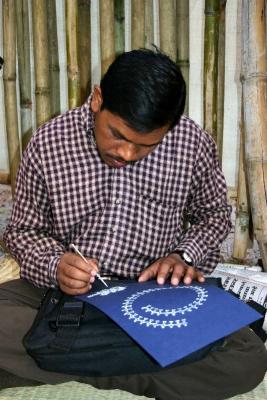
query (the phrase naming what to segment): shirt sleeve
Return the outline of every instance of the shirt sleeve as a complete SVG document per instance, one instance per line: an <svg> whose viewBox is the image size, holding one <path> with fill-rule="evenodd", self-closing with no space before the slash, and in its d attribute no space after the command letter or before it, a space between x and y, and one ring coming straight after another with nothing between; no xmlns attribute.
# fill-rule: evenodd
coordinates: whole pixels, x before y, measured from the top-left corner
<svg viewBox="0 0 267 400"><path fill-rule="evenodd" d="M176 250L186 252L192 260L194 265L204 272L209 274L215 268L219 258L219 251L221 244L231 229L231 223L230 218L231 212L231 208L227 203L227 189L226 182L218 162L217 151L216 145L211 137L204 132L204 138L198 150L192 176L191 189L187 200L186 213L186 219L189 223L187 228L180 237L180 241Z"/></svg>
<svg viewBox="0 0 267 400"><path fill-rule="evenodd" d="M20 265L20 275L37 286L42 287L51 287L56 286L57 282L56 277L56 269L59 259L65 252L64 246L53 234L52 214L49 200L49 196L43 176L41 163L37 148L32 140L28 147L21 162L17 177L15 197L11 217L4 234L4 241L11 254L16 258Z"/></svg>

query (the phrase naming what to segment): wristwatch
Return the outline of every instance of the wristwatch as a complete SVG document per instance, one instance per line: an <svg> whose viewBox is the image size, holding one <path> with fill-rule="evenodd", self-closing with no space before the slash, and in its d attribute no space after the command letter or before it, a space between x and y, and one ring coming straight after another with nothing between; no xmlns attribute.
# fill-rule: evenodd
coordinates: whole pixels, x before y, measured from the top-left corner
<svg viewBox="0 0 267 400"><path fill-rule="evenodd" d="M187 265L192 266L193 266L193 262L190 256L184 251L176 251L176 252Z"/></svg>

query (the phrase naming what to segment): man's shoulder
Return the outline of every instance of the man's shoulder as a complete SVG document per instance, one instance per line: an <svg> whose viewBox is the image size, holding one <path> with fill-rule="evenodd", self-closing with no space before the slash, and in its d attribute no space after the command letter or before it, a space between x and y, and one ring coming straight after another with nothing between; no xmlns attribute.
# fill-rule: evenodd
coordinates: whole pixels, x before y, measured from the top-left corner
<svg viewBox="0 0 267 400"><path fill-rule="evenodd" d="M189 127L193 129L198 129L202 130L199 124L198 124L192 119L188 116L184 114L183 114L180 119L177 125L178 127L182 127L185 126Z"/></svg>
<svg viewBox="0 0 267 400"><path fill-rule="evenodd" d="M81 113L80 108L75 108L67 111L53 118L39 127L35 132L32 137L34 140L42 142L45 138L54 136L61 137L69 133L73 126L75 126L75 123L78 122L81 117Z"/></svg>
<svg viewBox="0 0 267 400"><path fill-rule="evenodd" d="M38 157L43 164L50 164L52 160L58 159L63 160L69 152L77 153L78 149L86 148L88 141L88 130L89 128L88 117L91 111L87 110L85 116L84 105L83 106L69 110L55 117L38 128L33 135L23 155L24 159L34 160ZM86 118L87 116L87 123L85 122Z"/></svg>
<svg viewBox="0 0 267 400"><path fill-rule="evenodd" d="M199 124L189 117L185 115L182 115L180 119L178 124L175 127L177 130L184 131L190 134L194 134L200 136L206 137L206 136L210 137L210 136Z"/></svg>
<svg viewBox="0 0 267 400"><path fill-rule="evenodd" d="M70 145L72 142L76 144L79 140L84 140L91 127L93 119L92 114L87 103L79 107L69 110L53 118L39 127L33 135L30 141L30 145L44 150L47 148L57 148L64 145Z"/></svg>
<svg viewBox="0 0 267 400"><path fill-rule="evenodd" d="M175 135L183 140L189 141L191 144L194 142L198 145L202 144L205 145L212 146L213 148L214 142L214 141L209 133L204 130L201 126L192 119L186 115L182 115L178 123L173 128Z"/></svg>

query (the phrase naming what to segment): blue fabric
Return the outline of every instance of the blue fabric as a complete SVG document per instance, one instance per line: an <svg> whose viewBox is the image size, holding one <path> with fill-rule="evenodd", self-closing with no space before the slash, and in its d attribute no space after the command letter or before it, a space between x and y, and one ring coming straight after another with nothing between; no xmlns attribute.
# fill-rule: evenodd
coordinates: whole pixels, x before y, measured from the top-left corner
<svg viewBox="0 0 267 400"><path fill-rule="evenodd" d="M256 320L262 318L261 314L252 309L241 301L223 290L212 285L195 283L188 286L182 284L176 287L169 284L160 286L154 281L142 283L126 283L122 281L118 281L107 289L102 286L100 290L94 290L79 298L95 306L104 312L120 326L163 367L171 364L238 330Z"/></svg>

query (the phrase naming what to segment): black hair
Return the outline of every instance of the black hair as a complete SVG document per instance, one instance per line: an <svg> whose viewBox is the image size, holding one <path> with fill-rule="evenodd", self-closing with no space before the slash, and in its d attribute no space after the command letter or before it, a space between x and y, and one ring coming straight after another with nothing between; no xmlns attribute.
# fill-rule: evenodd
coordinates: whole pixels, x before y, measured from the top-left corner
<svg viewBox="0 0 267 400"><path fill-rule="evenodd" d="M168 124L171 129L179 120L184 110L186 94L186 88L185 83L179 68L168 56L158 50L139 49L124 53L118 56L110 66L100 83L103 101L101 110L106 109L122 118L130 127L138 132L147 133Z"/></svg>

